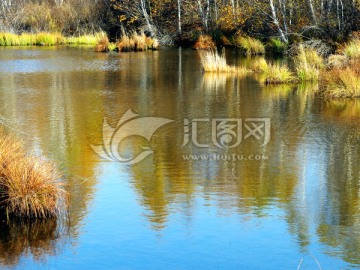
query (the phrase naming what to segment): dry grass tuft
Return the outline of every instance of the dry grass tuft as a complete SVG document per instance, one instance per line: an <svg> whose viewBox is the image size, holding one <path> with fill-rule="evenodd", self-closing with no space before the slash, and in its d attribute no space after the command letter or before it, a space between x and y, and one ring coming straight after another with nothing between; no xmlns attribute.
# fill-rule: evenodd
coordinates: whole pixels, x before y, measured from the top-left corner
<svg viewBox="0 0 360 270"><path fill-rule="evenodd" d="M123 34L123 35L119 41L117 45L119 52L125 52L134 51L135 49L135 41L128 36L127 34Z"/></svg>
<svg viewBox="0 0 360 270"><path fill-rule="evenodd" d="M33 157L24 157L8 164L3 171L0 183L4 192L5 201L6 206L5 207L7 213L12 214L18 217L25 218L31 217L36 218L40 218L56 216L60 208L59 206L65 194L62 184L60 181L61 177L57 170L56 166L50 162L38 157Z"/></svg>
<svg viewBox="0 0 360 270"><path fill-rule="evenodd" d="M215 43L210 36L206 35L200 35L198 39L193 47L194 49L201 50L214 50L216 48L216 44Z"/></svg>
<svg viewBox="0 0 360 270"><path fill-rule="evenodd" d="M224 36L221 36L220 39L221 45L226 47L228 46L232 46L232 44L228 38Z"/></svg>
<svg viewBox="0 0 360 270"><path fill-rule="evenodd" d="M231 66L226 63L225 50L223 50L221 55L216 51L215 50L203 51L199 50L199 54L201 59L201 63L203 68L205 72L209 72L228 73L232 73L245 74L250 71L243 67L238 68L240 67Z"/></svg>
<svg viewBox="0 0 360 270"><path fill-rule="evenodd" d="M360 61L359 60L355 61L351 61L348 67L344 68L338 68L334 69L322 74L322 86L320 90L320 95L329 98L351 98L360 97Z"/></svg>
<svg viewBox="0 0 360 270"><path fill-rule="evenodd" d="M66 193L60 180L62 177L58 171L56 165L40 157L26 156L22 146L22 142L10 135L5 135L3 131L0 132L0 209L4 209L8 217L13 216L21 218L43 218L56 216L59 212L65 201Z"/></svg>
<svg viewBox="0 0 360 270"><path fill-rule="evenodd" d="M98 42L95 47L95 52L108 52L109 50L109 40L107 36L103 36Z"/></svg>
<svg viewBox="0 0 360 270"><path fill-rule="evenodd" d="M155 38L148 37L143 33L137 34L139 33L135 32L130 36L125 33L124 33L119 41L118 40L117 47L119 51L120 52L141 51L153 50L157 50L159 47L159 41Z"/></svg>
<svg viewBox="0 0 360 270"><path fill-rule="evenodd" d="M17 139L13 136L5 134L4 132L0 127L0 178L4 169L10 164L17 161L25 156L24 153L23 145L22 141L21 141Z"/></svg>

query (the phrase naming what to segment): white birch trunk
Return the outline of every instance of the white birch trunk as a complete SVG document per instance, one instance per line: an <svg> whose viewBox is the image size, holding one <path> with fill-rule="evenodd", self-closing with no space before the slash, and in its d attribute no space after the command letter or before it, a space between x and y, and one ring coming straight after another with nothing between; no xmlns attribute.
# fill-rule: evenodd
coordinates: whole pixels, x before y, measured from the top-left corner
<svg viewBox="0 0 360 270"><path fill-rule="evenodd" d="M276 26L280 35L281 40L284 42L288 42L288 40L284 33L284 32L281 27L277 18L275 6L273 0L269 0L270 7L271 9L273 22Z"/></svg>
<svg viewBox="0 0 360 270"><path fill-rule="evenodd" d="M150 18L148 14L146 9L146 5L145 0L140 0L141 8L146 24L151 35L151 36L155 36L156 34L156 32L153 26L150 21Z"/></svg>
<svg viewBox="0 0 360 270"><path fill-rule="evenodd" d="M178 6L178 32L180 36L182 33L182 29L181 14L181 0L177 0Z"/></svg>

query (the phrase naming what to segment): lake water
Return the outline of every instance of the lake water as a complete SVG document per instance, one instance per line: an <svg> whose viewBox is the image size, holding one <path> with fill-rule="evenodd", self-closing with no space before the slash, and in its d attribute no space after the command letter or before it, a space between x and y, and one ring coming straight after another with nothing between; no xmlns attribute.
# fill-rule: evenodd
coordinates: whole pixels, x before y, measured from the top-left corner
<svg viewBox="0 0 360 270"><path fill-rule="evenodd" d="M255 75L244 76L203 74L197 52L192 50L168 49L154 52L111 54L94 53L90 48L0 48L0 121L7 130L24 139L30 153L43 154L59 163L72 196L67 219L20 223L0 222L0 269L297 269L302 260L301 269L327 269L360 269L360 124L360 100L326 101L315 98L312 93L318 86L314 84L266 87L260 85ZM135 164L103 159L93 151L91 145L103 145L103 119L115 128L122 116L130 110L142 120L134 132L145 132L155 118L165 118L172 122L162 125L149 140L139 136L128 136L119 144L119 155L129 160L147 149L152 150L145 159ZM249 64L251 60L242 58L237 52L228 50L227 57L230 64ZM242 141L234 148L222 147L227 143L233 143L235 138Z"/></svg>

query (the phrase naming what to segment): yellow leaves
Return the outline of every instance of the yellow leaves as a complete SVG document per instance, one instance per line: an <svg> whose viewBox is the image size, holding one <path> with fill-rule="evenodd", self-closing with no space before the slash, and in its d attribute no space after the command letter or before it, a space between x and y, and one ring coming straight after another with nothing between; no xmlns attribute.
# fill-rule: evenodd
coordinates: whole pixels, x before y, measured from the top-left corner
<svg viewBox="0 0 360 270"><path fill-rule="evenodd" d="M227 5L219 9L219 18L217 21L218 26L222 29L226 31L231 31L236 29L243 25L245 21L243 14L240 9L234 9L231 5Z"/></svg>

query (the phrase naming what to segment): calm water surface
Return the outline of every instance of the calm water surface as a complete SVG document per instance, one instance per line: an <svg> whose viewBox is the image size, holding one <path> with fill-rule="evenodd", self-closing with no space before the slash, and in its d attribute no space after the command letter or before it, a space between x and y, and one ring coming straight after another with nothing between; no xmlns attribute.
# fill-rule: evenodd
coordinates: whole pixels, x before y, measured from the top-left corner
<svg viewBox="0 0 360 270"><path fill-rule="evenodd" d="M317 85L262 87L255 76L241 77L225 75L203 74L196 51L168 49L156 52L117 54L97 54L88 49L70 48L0 48L0 120L3 126L25 140L29 151L47 156L60 164L72 195L68 221L51 220L29 224L0 222L0 269L296 269L303 257L302 269L318 269L316 259L323 269L360 269L360 176L359 172L360 144L360 101L325 101L314 98L312 94ZM123 156L135 156L142 151L142 147L150 147L155 152L137 165L129 165L101 159L90 146L102 144L102 126L105 118L114 128L123 114L130 109L143 117L163 117L174 121L159 129L149 142L141 137L129 137L118 147ZM211 129L205 123L199 124L198 140L210 143L208 148L200 148L191 143L183 146L185 118L191 121L198 118L215 119L228 119L269 118L271 122L271 140L263 148L255 138L243 140L237 148L222 149L211 143ZM210 156L215 154L267 157L260 160L187 160L191 155ZM227 56L231 64L249 64L249 60L243 59L234 51L228 51Z"/></svg>

